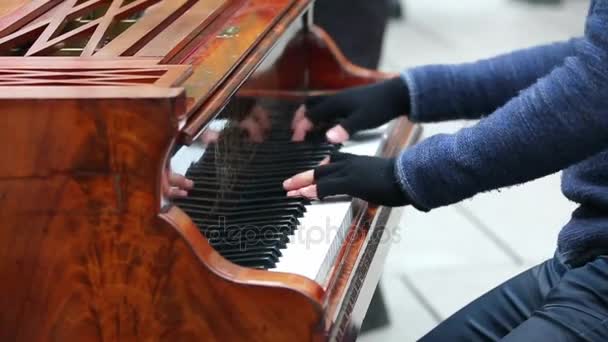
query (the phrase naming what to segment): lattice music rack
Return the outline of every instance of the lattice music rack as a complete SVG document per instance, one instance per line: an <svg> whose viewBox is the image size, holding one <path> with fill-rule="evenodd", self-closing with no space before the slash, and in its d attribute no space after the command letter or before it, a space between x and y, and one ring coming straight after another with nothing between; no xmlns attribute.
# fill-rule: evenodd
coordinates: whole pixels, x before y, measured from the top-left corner
<svg viewBox="0 0 608 342"><path fill-rule="evenodd" d="M0 56L78 56L83 57L96 56L105 57L136 56L159 57L166 56L174 46L198 29L201 29L214 18L228 1L224 0L34 0L0 21Z"/></svg>
<svg viewBox="0 0 608 342"><path fill-rule="evenodd" d="M105 60L76 60L70 57L64 58L0 58L0 86L136 86L176 87L190 74L190 67L185 65L159 65L157 60L148 59L144 60L132 59L127 61Z"/></svg>
<svg viewBox="0 0 608 342"><path fill-rule="evenodd" d="M31 0L9 14L0 18L0 86L146 86L169 87L178 86L190 73L189 66L165 65L162 61L191 37L204 29L219 13L229 1L223 0Z"/></svg>

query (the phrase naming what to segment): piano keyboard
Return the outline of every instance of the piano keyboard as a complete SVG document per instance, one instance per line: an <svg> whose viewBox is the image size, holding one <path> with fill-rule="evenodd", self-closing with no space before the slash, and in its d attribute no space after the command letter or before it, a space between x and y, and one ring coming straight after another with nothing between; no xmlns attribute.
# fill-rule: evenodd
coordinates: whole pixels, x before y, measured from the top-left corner
<svg viewBox="0 0 608 342"><path fill-rule="evenodd" d="M283 250L289 242L306 210L307 201L299 198L287 198L282 187L282 181L298 172L314 168L336 148L331 144L292 143L276 141L249 145L231 149L229 154L223 156L217 143L209 145L201 159L190 167L185 176L195 182L195 188L189 192L189 197L175 201L195 222L214 248L227 259L242 266L263 269L275 268Z"/></svg>
<svg viewBox="0 0 608 342"><path fill-rule="evenodd" d="M172 171L184 174L196 184L186 199L178 199L173 202L188 214L218 252L233 263L246 267L281 272L299 274L322 283L327 277L351 224L351 201L347 199L311 202L304 199L287 198L282 187L283 180L299 172L313 168L336 149L334 145L316 142L292 143L287 134L273 134L268 141L256 144L252 143L229 148L229 153L221 152L226 148L220 143L183 147L172 159ZM382 141L376 138L362 142L348 142L340 149L344 152L375 156Z"/></svg>
<svg viewBox="0 0 608 342"><path fill-rule="evenodd" d="M340 251L352 222L352 215L353 205L350 199L342 197L336 200L320 201L315 201L306 206L307 211L301 219L294 236L283 252L283 256L271 271L299 274L323 284L328 277L335 259ZM373 156L378 154L382 141L381 137L384 127L367 133L370 138L363 141L348 141L340 148L341 152Z"/></svg>

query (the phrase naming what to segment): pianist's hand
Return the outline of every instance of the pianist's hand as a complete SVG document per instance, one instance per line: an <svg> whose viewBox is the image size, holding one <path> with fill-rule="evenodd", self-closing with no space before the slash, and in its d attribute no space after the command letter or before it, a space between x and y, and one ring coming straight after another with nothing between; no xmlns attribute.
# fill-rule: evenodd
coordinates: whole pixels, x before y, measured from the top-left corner
<svg viewBox="0 0 608 342"><path fill-rule="evenodd" d="M163 174L162 187L163 194L168 198L182 198L188 196L188 190L193 189L194 185L193 181L188 179L182 175L173 172L169 170Z"/></svg>
<svg viewBox="0 0 608 342"><path fill-rule="evenodd" d="M328 131L326 135L328 141L334 143L341 143L349 139L351 135L360 130L375 128L380 126L401 115L408 113L410 108L409 92L406 84L401 78L397 77L377 84L349 89L331 97L321 98L312 98L306 106L301 106L297 111L292 122L293 136L292 141L303 141L306 137L307 133L313 129L315 125L324 122L334 122L338 120L339 124Z"/></svg>
<svg viewBox="0 0 608 342"><path fill-rule="evenodd" d="M410 204L408 197L399 184L395 172L395 159L387 159L375 157L359 156L351 154L337 152L332 155L329 163L299 174L285 181L283 185L289 197L305 197L311 199L322 199L328 196L337 195L348 195L360 198L369 202L386 206L401 206Z"/></svg>

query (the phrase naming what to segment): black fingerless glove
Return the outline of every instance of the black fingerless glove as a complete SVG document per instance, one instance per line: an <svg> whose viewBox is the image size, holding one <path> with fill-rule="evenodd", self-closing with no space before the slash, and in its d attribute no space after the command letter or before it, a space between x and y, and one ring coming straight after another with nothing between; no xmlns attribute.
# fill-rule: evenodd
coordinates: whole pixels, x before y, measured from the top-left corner
<svg viewBox="0 0 608 342"><path fill-rule="evenodd" d="M375 128L380 126L401 115L407 114L410 109L410 100L409 91L406 84L399 76L392 79L371 85L348 89L333 96L312 98L307 104L307 116L313 123L318 124L325 122L333 123L337 120L346 130L351 135L361 130Z"/></svg>
<svg viewBox="0 0 608 342"><path fill-rule="evenodd" d="M395 172L395 159L388 159L375 157L359 156L351 154L337 152L331 155L331 163L316 168L314 174L317 187L317 196L322 199L328 196L345 194L362 199L375 204L394 207L407 205L411 203L408 197L399 184Z"/></svg>

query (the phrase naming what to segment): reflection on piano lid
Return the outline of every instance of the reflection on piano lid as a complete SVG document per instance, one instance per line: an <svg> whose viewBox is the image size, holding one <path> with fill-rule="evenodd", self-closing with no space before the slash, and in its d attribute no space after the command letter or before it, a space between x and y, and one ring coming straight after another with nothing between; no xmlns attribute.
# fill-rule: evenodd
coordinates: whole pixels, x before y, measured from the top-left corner
<svg viewBox="0 0 608 342"><path fill-rule="evenodd" d="M205 136L217 137L203 143L181 148L171 161L173 170L194 181L195 185L188 198L175 200L176 204L189 215L216 250L227 259L241 266L303 275L320 283L324 283L339 252L352 219L352 205L350 200L341 199L327 202L311 202L298 198L287 198L282 187L283 180L297 173L314 168L334 151L341 147L324 142L317 131L306 142L296 143L290 141L290 122L296 105L279 101L260 100L247 106L229 106L218 121L209 126ZM348 142L342 151L353 153L376 155L380 142L376 133L376 139L366 139L362 142ZM263 134L252 133L251 116L256 116L257 128L264 130Z"/></svg>

